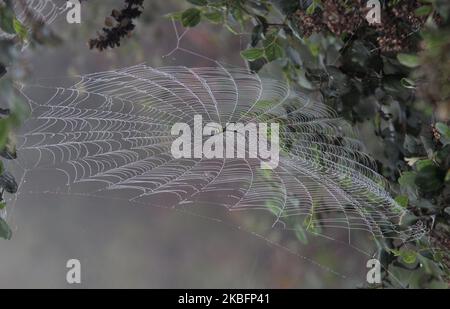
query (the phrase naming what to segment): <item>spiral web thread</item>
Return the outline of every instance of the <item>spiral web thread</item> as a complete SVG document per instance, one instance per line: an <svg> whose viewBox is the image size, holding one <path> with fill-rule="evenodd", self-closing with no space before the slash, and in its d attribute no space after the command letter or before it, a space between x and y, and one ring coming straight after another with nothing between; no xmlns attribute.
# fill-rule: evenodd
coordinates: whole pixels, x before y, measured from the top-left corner
<svg viewBox="0 0 450 309"><path fill-rule="evenodd" d="M39 21L49 25L53 23L57 18L67 10L67 0L15 0L13 3L16 11L18 20L27 25L35 21Z"/></svg>
<svg viewBox="0 0 450 309"><path fill-rule="evenodd" d="M20 138L19 153L28 158L24 173L37 168L55 168L66 173L69 192L80 183L92 183L90 194L109 194L113 190L122 190L130 201L165 207L187 207L191 205L223 206L232 211L266 210L274 215L273 225L293 230L300 226L314 233L320 228L349 230L359 230L367 231L375 236L399 239L406 241L420 237L425 231L419 225L404 231L399 230L398 223L405 212L386 192L383 178L374 171L374 163L361 149L361 145L350 127L325 106L291 90L286 84L272 79L263 79L242 69L169 67L156 69L143 65L133 67L83 76L75 85L65 88L57 88L38 86L24 86L21 90L29 103L32 117L27 121L25 132ZM216 122L225 128L228 123L280 123L281 150L279 167L271 171L261 171L259 159L173 159L170 150L174 138L170 131L174 123L181 122L193 125L193 115L202 115L205 122ZM219 134L235 134L226 131Z"/></svg>

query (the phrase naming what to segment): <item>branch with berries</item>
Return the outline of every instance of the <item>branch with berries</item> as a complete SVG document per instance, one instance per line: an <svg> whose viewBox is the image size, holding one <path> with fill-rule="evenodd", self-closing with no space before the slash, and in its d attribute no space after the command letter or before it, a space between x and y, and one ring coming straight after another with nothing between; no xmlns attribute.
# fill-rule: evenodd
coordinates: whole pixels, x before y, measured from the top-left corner
<svg viewBox="0 0 450 309"><path fill-rule="evenodd" d="M128 37L135 28L134 20L141 16L143 12L143 4L144 0L125 0L125 6L120 10L114 9L109 17L106 18L105 23L106 27L103 28L101 33L99 33L97 38L91 39L88 46L92 49L97 49L101 51L106 50L104 49L119 47L122 39Z"/></svg>
<svg viewBox="0 0 450 309"><path fill-rule="evenodd" d="M291 17L301 31L303 36L308 37L315 33L323 31L327 31L337 36L344 34L367 33L371 32L369 26L377 32L375 42L381 51L387 53L395 53L414 49L414 44L418 43L410 37L415 33L423 26L430 15L438 22L441 18L431 11L425 11L421 12L422 7L429 8L418 0L404 1L387 5L382 12L382 23L371 25L366 20L366 14L369 12L364 0L352 0L344 2L329 0L321 0L320 6L314 7L314 11L300 9Z"/></svg>

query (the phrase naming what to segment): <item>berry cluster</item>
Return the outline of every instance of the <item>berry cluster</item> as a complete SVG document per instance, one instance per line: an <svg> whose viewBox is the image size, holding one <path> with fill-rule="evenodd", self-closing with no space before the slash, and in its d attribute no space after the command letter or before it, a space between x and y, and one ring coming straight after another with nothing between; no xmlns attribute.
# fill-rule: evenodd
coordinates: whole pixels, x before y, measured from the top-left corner
<svg viewBox="0 0 450 309"><path fill-rule="evenodd" d="M113 10L110 17L106 17L105 23L106 27L104 27L98 37L89 41L89 46L91 49L95 48L101 51L110 48L114 48L119 46L122 39L130 35L130 34L135 28L133 20L139 17L143 12L143 4L144 0L125 0L125 7L121 10Z"/></svg>
<svg viewBox="0 0 450 309"><path fill-rule="evenodd" d="M303 36L308 37L317 32L327 31L335 35L339 36L343 34L354 34L360 30L367 32L369 26L377 32L376 43L382 52L397 52L410 49L412 42L409 37L425 23L427 16L417 16L415 12L422 4L417 0L399 1L399 3L387 6L382 10L381 23L370 25L366 19L366 16L370 8L367 8L366 1L358 0L341 1L329 0L322 0L320 8L317 8L312 15L301 9L296 12L293 17Z"/></svg>

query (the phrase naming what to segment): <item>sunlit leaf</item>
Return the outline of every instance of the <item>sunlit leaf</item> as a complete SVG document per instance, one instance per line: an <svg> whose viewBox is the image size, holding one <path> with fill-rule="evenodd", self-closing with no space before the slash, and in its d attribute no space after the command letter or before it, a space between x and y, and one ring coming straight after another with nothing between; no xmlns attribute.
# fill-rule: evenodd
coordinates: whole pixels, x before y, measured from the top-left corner
<svg viewBox="0 0 450 309"><path fill-rule="evenodd" d="M401 64L407 67L411 68L415 68L419 66L420 66L420 60L418 56L410 54L399 54L398 53L397 58Z"/></svg>
<svg viewBox="0 0 450 309"><path fill-rule="evenodd" d="M182 25L185 27L193 27L197 25L201 20L201 11L195 8L191 8L189 9L188 9L182 13L181 18Z"/></svg>
<svg viewBox="0 0 450 309"><path fill-rule="evenodd" d="M241 52L242 57L247 60L250 61L254 61L256 60L264 57L264 49L260 48L251 48Z"/></svg>
<svg viewBox="0 0 450 309"><path fill-rule="evenodd" d="M0 218L0 238L7 239L7 240L11 239L12 235L12 232L10 228L4 219Z"/></svg>

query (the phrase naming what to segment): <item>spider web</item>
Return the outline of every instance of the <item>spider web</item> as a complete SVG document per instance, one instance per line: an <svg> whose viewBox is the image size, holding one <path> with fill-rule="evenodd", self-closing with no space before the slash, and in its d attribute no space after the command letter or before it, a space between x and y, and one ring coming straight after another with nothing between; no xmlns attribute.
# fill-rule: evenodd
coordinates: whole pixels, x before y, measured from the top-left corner
<svg viewBox="0 0 450 309"><path fill-rule="evenodd" d="M200 215L190 211L199 205L214 208L220 207L235 213L261 217L270 217L271 228L279 227L288 230L306 232L344 243L338 235L347 231L347 243L351 245L353 232L368 232L375 237L397 239L407 242L421 237L427 232L421 222L405 230L400 228L399 222L407 212L389 196L384 179L375 172L375 163L364 151L352 128L327 107L292 89L286 83L252 74L247 69L229 68L214 60L182 47L181 42L188 30L178 31L173 21L177 42L176 48L166 56L172 56L177 50L212 61L216 67L190 68L181 66L154 68L144 65L80 76L77 82L62 86L24 85L19 88L28 103L31 115L19 137L18 149L21 173L20 189L28 192L119 199L142 205L169 208L217 222L224 222L216 217ZM272 171L261 171L259 159L174 159L169 151L174 138L169 132L174 122L184 122L192 126L194 115L202 115L205 122L215 121L225 128L228 122L255 123L279 123L282 149L278 168ZM66 178L66 185L44 190L26 188L28 176L36 170L60 171ZM278 247L327 271L342 277L338 272L252 231L246 231L274 246Z"/></svg>
<svg viewBox="0 0 450 309"><path fill-rule="evenodd" d="M402 218L408 214L407 210L403 209L391 198L389 193L385 191L388 185L384 178L376 172L376 164L374 160L362 151L364 146L358 139L358 135L356 131L351 128L349 124L337 117L336 113L331 109L326 107L321 103L314 101L313 104L317 104L319 109L323 108L323 118L337 121L335 126L331 128L331 133L327 132L329 139L324 141L320 130L317 131L307 132L312 138L308 146L310 151L312 148L314 153L318 150L328 152L322 147L326 147L336 143L336 136L339 140L343 135L347 134L346 140L351 142L350 150L347 154L350 161L345 162L344 165L355 159L354 155L357 154L356 162L358 166L363 168L363 174L370 179L375 180L373 189L383 196L387 199L387 204L382 203L378 206L385 210L387 205L388 213L392 213L386 217L391 223L394 222L394 230L397 230ZM222 61L220 62L203 54L183 46L183 41L192 28L187 28L179 27L176 21L172 17L171 21L176 41L174 48L167 54L163 57L172 57L176 59L174 55L178 52L185 54L189 54L206 60L221 68L225 65L233 67L233 64L226 64ZM428 232L425 225L419 221L415 225L408 228L408 231L401 232L400 239L405 242L419 239ZM232 32L235 36L239 37L241 49L245 49L252 34L251 32L247 32L243 29L237 30L233 28ZM355 185L347 176L348 171L343 173L340 169L340 177L345 179L337 182L343 186L350 187ZM380 228L381 236L391 235L387 238L396 238L389 232L384 235L384 228ZM376 201L372 199L374 197L373 193L368 193L365 200L367 201L367 196L376 205ZM350 145L341 142L340 152ZM303 96L298 93L294 93L306 101L312 102L305 96ZM371 228L369 232L376 236L380 235L376 233ZM308 232L315 234L317 231L308 229ZM307 220L308 227L315 226ZM288 106L287 110L289 114L293 111ZM251 71L246 61L247 72ZM351 243L349 233L348 238L348 243ZM290 148L290 154L294 153ZM231 27L228 22L226 26ZM285 83L283 86L289 88ZM318 119L321 117L316 113ZM309 201L311 202L310 196L308 195ZM366 227L361 229L367 231ZM344 127L339 126L340 122ZM350 167L350 174L352 168L355 166ZM393 227L389 226L388 231ZM274 119L269 118L269 122ZM366 190L362 188L362 193ZM365 214L365 209L361 211ZM367 223L365 219L363 225ZM336 135L337 132L342 135ZM353 247L359 251L359 248ZM334 62L338 61L337 57ZM292 133L288 131L288 135Z"/></svg>
<svg viewBox="0 0 450 309"><path fill-rule="evenodd" d="M266 210L274 215L273 225L294 230L299 223L312 232L319 227L330 229L361 230L369 232L376 237L387 237L407 241L422 236L423 230L419 227L402 232L397 225L406 211L394 202L384 188L386 182L374 170L374 162L365 154L351 127L323 105L291 90L285 83L270 79L265 79L244 69L168 67L155 69L142 64L131 68L85 75L73 86L57 88L38 86L23 86L21 90L29 103L32 116L25 125L27 131L21 136L18 150L24 157L35 158L25 163L25 173L36 168L55 168L65 173L69 192L76 192L77 184L90 183L89 187L81 186L82 193L110 195L112 191L123 191L130 201L163 207L188 207L192 205L219 205L233 211ZM175 137L170 132L173 124L179 122L193 125L194 115L202 115L206 122L215 121L225 128L228 123L279 123L282 148L279 165L273 172L260 170L261 159L173 159L170 150ZM221 133L226 135L235 133L226 131Z"/></svg>

